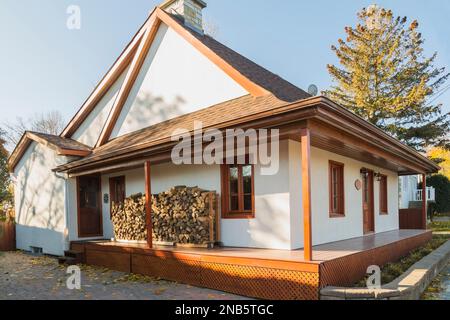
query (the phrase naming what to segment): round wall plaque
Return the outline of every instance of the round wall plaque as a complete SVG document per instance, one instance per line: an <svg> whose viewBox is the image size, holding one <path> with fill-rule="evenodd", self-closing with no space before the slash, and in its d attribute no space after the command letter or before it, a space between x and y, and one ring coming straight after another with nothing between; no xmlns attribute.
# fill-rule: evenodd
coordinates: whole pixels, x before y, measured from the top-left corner
<svg viewBox="0 0 450 320"><path fill-rule="evenodd" d="M358 191L361 190L362 186L362 181L358 179L355 181L355 187Z"/></svg>

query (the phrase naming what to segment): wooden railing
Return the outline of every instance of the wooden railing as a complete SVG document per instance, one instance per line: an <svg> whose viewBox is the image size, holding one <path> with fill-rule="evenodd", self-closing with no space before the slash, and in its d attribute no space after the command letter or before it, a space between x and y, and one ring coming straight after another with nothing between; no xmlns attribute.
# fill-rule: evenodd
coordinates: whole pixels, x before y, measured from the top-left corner
<svg viewBox="0 0 450 320"><path fill-rule="evenodd" d="M399 217L400 229L415 230L425 229L427 227L423 225L422 209L402 209L400 210L399 211Z"/></svg>
<svg viewBox="0 0 450 320"><path fill-rule="evenodd" d="M13 251L16 249L15 232L15 223L11 222L0 221L0 251Z"/></svg>
<svg viewBox="0 0 450 320"><path fill-rule="evenodd" d="M427 199L425 200L430 201L435 201L435 188L431 187L427 187L426 191ZM423 201L423 191L424 190L420 189L416 191L416 193L414 201Z"/></svg>

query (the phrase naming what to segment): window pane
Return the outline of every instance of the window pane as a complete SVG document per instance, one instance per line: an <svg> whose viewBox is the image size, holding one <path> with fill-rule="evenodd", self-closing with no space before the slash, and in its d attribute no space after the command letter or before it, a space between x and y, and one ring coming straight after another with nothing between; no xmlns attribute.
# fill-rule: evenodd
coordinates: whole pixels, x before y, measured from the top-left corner
<svg viewBox="0 0 450 320"><path fill-rule="evenodd" d="M237 195L234 195L230 196L230 210L233 211L237 211L239 210L238 197Z"/></svg>
<svg viewBox="0 0 450 320"><path fill-rule="evenodd" d="M252 206L252 195L250 194L245 194L244 197L244 210L247 211L251 211L253 209Z"/></svg>
<svg viewBox="0 0 450 320"><path fill-rule="evenodd" d="M252 192L252 167L250 166L245 166L242 168L243 180L243 189L245 194L251 194Z"/></svg>
<svg viewBox="0 0 450 320"><path fill-rule="evenodd" d="M230 194L237 194L238 192L238 168L236 167L230 167L229 172L229 188Z"/></svg>

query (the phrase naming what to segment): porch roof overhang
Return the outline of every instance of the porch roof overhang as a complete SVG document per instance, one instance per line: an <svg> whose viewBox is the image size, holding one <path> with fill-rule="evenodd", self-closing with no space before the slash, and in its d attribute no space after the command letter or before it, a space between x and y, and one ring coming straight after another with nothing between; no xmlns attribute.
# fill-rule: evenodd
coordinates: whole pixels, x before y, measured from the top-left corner
<svg viewBox="0 0 450 320"><path fill-rule="evenodd" d="M310 98L291 103L280 100L273 95L259 97L246 96L170 120L112 140L103 146L93 150L92 154L82 159L57 167L53 171L69 173L69 177L143 167L146 160L156 164L171 161L171 151L178 141L171 141L174 130L182 128L194 134L194 121L203 121L203 132L212 129L224 130L237 128L246 129L280 129L280 139L288 139L300 140L300 131L305 128L310 128L312 146L326 150L396 172L400 175L435 173L440 167L422 155L353 113L322 96Z"/></svg>

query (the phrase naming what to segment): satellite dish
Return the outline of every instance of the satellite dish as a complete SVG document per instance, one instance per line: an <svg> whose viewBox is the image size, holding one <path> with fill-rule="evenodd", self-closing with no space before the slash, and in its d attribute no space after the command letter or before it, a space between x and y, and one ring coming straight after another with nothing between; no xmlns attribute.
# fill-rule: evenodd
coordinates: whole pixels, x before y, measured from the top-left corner
<svg viewBox="0 0 450 320"><path fill-rule="evenodd" d="M308 87L308 93L312 96L317 96L318 92L318 87L316 85L312 84Z"/></svg>

